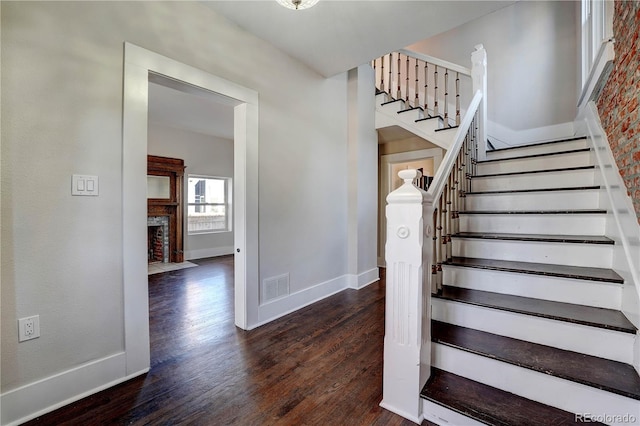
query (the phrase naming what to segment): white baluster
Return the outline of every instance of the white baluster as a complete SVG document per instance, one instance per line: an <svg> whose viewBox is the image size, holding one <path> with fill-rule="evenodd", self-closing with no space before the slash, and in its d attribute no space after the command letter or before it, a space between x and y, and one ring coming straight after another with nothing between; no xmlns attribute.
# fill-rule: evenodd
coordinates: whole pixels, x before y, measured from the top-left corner
<svg viewBox="0 0 640 426"><path fill-rule="evenodd" d="M389 98L388 100L390 101L392 97L392 80L393 64L392 53L390 53L389 56L389 69L388 88L388 92Z"/></svg>
<svg viewBox="0 0 640 426"><path fill-rule="evenodd" d="M383 92L385 92L385 86L384 82L385 78L384 73L384 64L385 56L383 56L379 59L381 59L381 72L380 70L381 80L380 91Z"/></svg>

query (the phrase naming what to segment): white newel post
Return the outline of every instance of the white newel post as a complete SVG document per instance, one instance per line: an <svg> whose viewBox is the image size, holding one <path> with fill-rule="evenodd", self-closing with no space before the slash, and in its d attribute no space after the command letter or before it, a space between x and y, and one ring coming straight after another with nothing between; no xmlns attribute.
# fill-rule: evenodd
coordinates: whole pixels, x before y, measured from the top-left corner
<svg viewBox="0 0 640 426"><path fill-rule="evenodd" d="M481 91L482 95L481 103L478 109L478 124L477 122L478 131L477 138L478 160L482 160L486 159L487 136L487 54L482 44L477 44L471 55L472 69L471 67L472 87L474 95L477 91Z"/></svg>
<svg viewBox="0 0 640 426"><path fill-rule="evenodd" d="M386 260L386 303L383 378L383 399L380 406L419 424L422 420L422 403L420 397L420 390L430 376L431 358L430 342L431 268L432 236L431 222L433 203L428 203L428 194L413 184L414 179L420 177L420 171L408 169L400 171L399 176L405 181L402 186L388 195L386 211L387 225Z"/></svg>

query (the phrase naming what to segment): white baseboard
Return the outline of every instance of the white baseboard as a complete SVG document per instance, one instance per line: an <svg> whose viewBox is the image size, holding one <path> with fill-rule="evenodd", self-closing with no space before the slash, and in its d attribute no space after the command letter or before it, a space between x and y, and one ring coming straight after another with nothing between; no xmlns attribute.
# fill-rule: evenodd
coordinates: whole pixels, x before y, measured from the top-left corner
<svg viewBox="0 0 640 426"><path fill-rule="evenodd" d="M377 267L361 273L357 275L353 274L350 274L350 283L349 288L357 289L361 289L379 280L379 270Z"/></svg>
<svg viewBox="0 0 640 426"><path fill-rule="evenodd" d="M419 425L422 423L423 418L422 416L418 417L416 417L410 414L398 409L397 408L382 401L379 405L383 408L415 423Z"/></svg>
<svg viewBox="0 0 640 426"><path fill-rule="evenodd" d="M346 274L294 293L284 297L264 303L259 306L259 321L249 329L253 329L296 311L349 288L354 289L361 289L375 282L379 279L378 268L373 268L357 275L353 274Z"/></svg>
<svg viewBox="0 0 640 426"><path fill-rule="evenodd" d="M298 310L335 294L349 287L350 278L348 274L341 276L318 284L300 291L292 293L285 297L262 304L258 308L258 322L249 329L253 329Z"/></svg>
<svg viewBox="0 0 640 426"><path fill-rule="evenodd" d="M204 249L190 250L185 251L185 260L190 260L206 258L226 255L233 254L234 250L233 246L226 247L216 247Z"/></svg>
<svg viewBox="0 0 640 426"><path fill-rule="evenodd" d="M102 358L20 387L6 392L0 395L0 404L2 408L2 416L0 423L6 426L18 425L49 412L142 374L146 373L148 369L126 376L126 354L123 352Z"/></svg>
<svg viewBox="0 0 640 426"><path fill-rule="evenodd" d="M576 122L581 124L585 128L588 139L593 149L595 159L599 170L599 178L597 182L604 188L600 196L600 207L608 210L606 230L606 235L615 240L616 244L613 254L613 268L624 278L624 284L622 298L622 310L626 316L636 327L640 328L640 229L634 207L612 153L606 133L602 127L595 102L591 101L581 110ZM640 375L640 333L636 332L632 365Z"/></svg>
<svg viewBox="0 0 640 426"><path fill-rule="evenodd" d="M609 212L607 216L606 235L616 241L616 245L613 255L613 267L625 280L622 302L622 310L636 327L640 327L640 228L632 201L629 195L614 158L605 132L601 124L595 104L591 101L584 110L580 120L586 123L589 141L592 145L597 165L599 170L596 182L604 188L600 198L600 208L604 208Z"/></svg>
<svg viewBox="0 0 640 426"><path fill-rule="evenodd" d="M574 137L575 133L575 129L574 122L569 122L535 128L520 130L514 130L495 122L488 121L488 139L496 149L530 144L540 142Z"/></svg>

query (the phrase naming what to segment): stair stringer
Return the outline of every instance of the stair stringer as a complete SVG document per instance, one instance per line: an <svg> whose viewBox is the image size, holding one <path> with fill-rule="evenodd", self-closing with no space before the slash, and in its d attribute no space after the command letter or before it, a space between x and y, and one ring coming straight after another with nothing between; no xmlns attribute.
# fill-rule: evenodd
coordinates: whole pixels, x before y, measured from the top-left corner
<svg viewBox="0 0 640 426"><path fill-rule="evenodd" d="M625 280L622 299L622 310L632 323L640 330L640 226L632 202L620 173L612 152L606 133L602 126L595 103L591 101L583 110L576 122L585 127L588 141L594 153L594 159L600 171L597 175L597 183L603 188L600 198L600 207L608 210L606 229L607 234L616 241L616 248L613 254L613 267ZM640 331L635 338L633 366L640 375Z"/></svg>
<svg viewBox="0 0 640 426"><path fill-rule="evenodd" d="M375 127L377 129L394 126L398 126L446 150L450 149L456 134L455 129L445 131L435 132L433 126L408 122L399 118L397 113L398 109L390 108L381 105L386 99L387 94L378 94L376 98Z"/></svg>

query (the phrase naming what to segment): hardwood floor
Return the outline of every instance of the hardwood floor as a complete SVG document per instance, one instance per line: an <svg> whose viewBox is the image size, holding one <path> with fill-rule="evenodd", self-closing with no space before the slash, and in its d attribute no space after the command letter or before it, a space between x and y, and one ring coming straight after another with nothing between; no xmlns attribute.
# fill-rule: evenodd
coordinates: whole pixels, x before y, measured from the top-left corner
<svg viewBox="0 0 640 426"><path fill-rule="evenodd" d="M205 425L413 425L413 423L378 407L381 398L384 321L384 269L380 281L360 290L347 290L254 330L246 332L235 327L233 320L233 256L194 261L198 267L149 276L151 351L151 371L147 374L83 399L32 421L27 425L169 425L182 424Z"/></svg>

